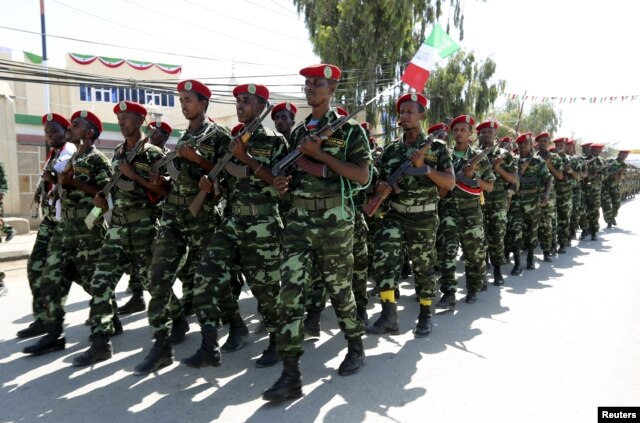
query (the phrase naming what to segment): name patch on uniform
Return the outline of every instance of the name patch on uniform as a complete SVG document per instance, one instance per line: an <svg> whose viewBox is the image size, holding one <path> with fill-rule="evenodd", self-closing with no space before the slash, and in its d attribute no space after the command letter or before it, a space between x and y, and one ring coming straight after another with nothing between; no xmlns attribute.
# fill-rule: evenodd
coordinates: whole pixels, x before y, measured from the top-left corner
<svg viewBox="0 0 640 423"><path fill-rule="evenodd" d="M425 153L424 157L425 159L431 162L436 162L437 160L437 156L434 154Z"/></svg>
<svg viewBox="0 0 640 423"><path fill-rule="evenodd" d="M330 138L326 140L325 143L330 146L336 146L341 148L344 147L345 143L345 141L341 139L335 138Z"/></svg>
<svg viewBox="0 0 640 423"><path fill-rule="evenodd" d="M204 144L200 144L197 149L205 153L215 153L215 151L214 147Z"/></svg>
<svg viewBox="0 0 640 423"><path fill-rule="evenodd" d="M74 166L74 170L73 168L75 174L90 175L90 169L85 167L80 167Z"/></svg>
<svg viewBox="0 0 640 423"><path fill-rule="evenodd" d="M252 148L249 152L250 154L254 156L269 157L270 155L270 150L266 149Z"/></svg>
<svg viewBox="0 0 640 423"><path fill-rule="evenodd" d="M143 171L144 172L149 172L151 169L150 165L146 163L140 162L136 162L134 167L135 167L136 170L139 169Z"/></svg>

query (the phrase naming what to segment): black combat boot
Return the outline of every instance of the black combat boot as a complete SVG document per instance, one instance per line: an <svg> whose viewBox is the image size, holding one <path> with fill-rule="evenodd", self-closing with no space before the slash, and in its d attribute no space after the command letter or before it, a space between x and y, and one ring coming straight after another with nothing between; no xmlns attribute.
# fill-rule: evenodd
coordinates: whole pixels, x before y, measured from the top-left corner
<svg viewBox="0 0 640 423"><path fill-rule="evenodd" d="M41 335L47 333L46 326L44 322L40 319L36 319L35 321L31 323L28 327L17 332L17 337L23 339L30 338Z"/></svg>
<svg viewBox="0 0 640 423"><path fill-rule="evenodd" d="M565 254L566 252L565 248L565 244L564 243L560 243L559 245L559 249L557 250L558 254Z"/></svg>
<svg viewBox="0 0 640 423"><path fill-rule="evenodd" d="M510 252L506 247L504 250L504 256L507 264L510 263Z"/></svg>
<svg viewBox="0 0 640 423"><path fill-rule="evenodd" d="M309 310L306 317L303 322L304 332L305 338L309 339L316 338L320 338L320 325L321 311L313 311Z"/></svg>
<svg viewBox="0 0 640 423"><path fill-rule="evenodd" d="M488 284L486 279L487 278L483 279L483 283L481 288L480 291L483 292L487 291L488 289Z"/></svg>
<svg viewBox="0 0 640 423"><path fill-rule="evenodd" d="M91 365L99 361L103 361L112 358L112 346L109 338L107 335L100 333L95 333L91 335L91 345L87 351L74 358L72 365L76 367L82 367Z"/></svg>
<svg viewBox="0 0 640 423"><path fill-rule="evenodd" d="M534 257L534 253L533 249L529 249L527 253L527 263L526 268L529 270L534 270L535 268Z"/></svg>
<svg viewBox="0 0 640 423"><path fill-rule="evenodd" d="M413 332L415 338L422 338L427 336L431 333L432 329L431 315L432 315L430 306L422 305L421 303L417 324Z"/></svg>
<svg viewBox="0 0 640 423"><path fill-rule="evenodd" d="M116 314L113 319L113 321L114 331L113 336L115 336L119 335L123 333L123 326L120 320Z"/></svg>
<svg viewBox="0 0 640 423"><path fill-rule="evenodd" d="M596 235L596 231L594 230L595 231L591 231L591 241L596 241L598 240Z"/></svg>
<svg viewBox="0 0 640 423"><path fill-rule="evenodd" d="M279 356L277 352L276 341L276 333L269 333L269 344L267 349L263 351L262 355L256 362L256 367L261 368L270 367L276 364L279 360Z"/></svg>
<svg viewBox="0 0 640 423"><path fill-rule="evenodd" d="M494 278L494 285L496 286L500 286L504 285L504 279L501 271L501 267L499 265L495 265L493 270Z"/></svg>
<svg viewBox="0 0 640 423"><path fill-rule="evenodd" d="M172 327L169 339L172 345L180 344L184 339L187 332L189 332L190 328L189 324L184 315L181 316L172 320Z"/></svg>
<svg viewBox="0 0 640 423"><path fill-rule="evenodd" d="M608 222L607 225L607 229L611 229L613 226L611 222Z"/></svg>
<svg viewBox="0 0 640 423"><path fill-rule="evenodd" d="M468 289L468 292L466 297L465 300L466 303L471 304L475 303L477 300L477 291L473 289Z"/></svg>
<svg viewBox="0 0 640 423"><path fill-rule="evenodd" d="M283 370L281 375L274 385L263 393L263 399L267 401L276 402L280 402L289 399L298 398L302 396L302 379L299 367L299 357L288 357L283 359Z"/></svg>
<svg viewBox="0 0 640 423"><path fill-rule="evenodd" d="M364 349L361 337L352 340L348 340L348 348L346 356L342 363L340 365L338 371L339 375L346 376L354 374L359 372L364 364L365 356Z"/></svg>
<svg viewBox="0 0 640 423"><path fill-rule="evenodd" d="M126 303L121 307L118 308L118 314L122 315L145 311L146 306L142 291L137 291L133 291L132 296L127 303Z"/></svg>
<svg viewBox="0 0 640 423"><path fill-rule="evenodd" d="M149 374L169 365L173 363L173 352L172 347L166 332L159 332L155 334L155 342L148 355L143 360L143 361L134 368L134 375L140 376Z"/></svg>
<svg viewBox="0 0 640 423"><path fill-rule="evenodd" d="M518 252L514 252L514 266L511 271L511 275L516 276L517 276L521 275L523 270L522 269L520 259L520 253Z"/></svg>
<svg viewBox="0 0 640 423"><path fill-rule="evenodd" d="M181 362L186 365L193 368L200 368L208 366L219 367L221 360L221 355L217 340L217 328L208 325L203 327L201 331L202 339L201 345L194 355L182 360Z"/></svg>
<svg viewBox="0 0 640 423"><path fill-rule="evenodd" d="M357 309L357 316L358 318L363 324L366 328L369 324L369 321L366 306L358 306Z"/></svg>
<svg viewBox="0 0 640 423"><path fill-rule="evenodd" d="M370 334L374 334L378 335L387 334L395 335L399 334L399 328L397 310L397 303L389 301L382 301L382 311L380 316L376 322L373 325L366 328L366 332Z"/></svg>
<svg viewBox="0 0 640 423"><path fill-rule="evenodd" d="M553 262L553 258L552 260L550 251L543 251L543 261L546 262L550 263Z"/></svg>
<svg viewBox="0 0 640 423"><path fill-rule="evenodd" d="M46 334L34 344L26 347L23 349L23 353L38 356L51 352L63 350L65 349L66 341L62 334L62 324L56 323L51 324L46 324Z"/></svg>
<svg viewBox="0 0 640 423"><path fill-rule="evenodd" d="M580 240L582 240L586 239L587 235L588 235L588 231L586 230L582 230L580 237Z"/></svg>
<svg viewBox="0 0 640 423"><path fill-rule="evenodd" d="M436 309L443 309L454 310L456 305L456 303L455 292L450 291L445 293L444 293L441 298L436 305Z"/></svg>
<svg viewBox="0 0 640 423"><path fill-rule="evenodd" d="M617 226L617 222L614 216L612 219L612 224L615 226Z"/></svg>
<svg viewBox="0 0 640 423"><path fill-rule="evenodd" d="M228 335L226 342L222 345L221 350L223 352L231 352L236 351L242 348L249 334L248 329L241 316L238 312L230 321L230 327Z"/></svg>

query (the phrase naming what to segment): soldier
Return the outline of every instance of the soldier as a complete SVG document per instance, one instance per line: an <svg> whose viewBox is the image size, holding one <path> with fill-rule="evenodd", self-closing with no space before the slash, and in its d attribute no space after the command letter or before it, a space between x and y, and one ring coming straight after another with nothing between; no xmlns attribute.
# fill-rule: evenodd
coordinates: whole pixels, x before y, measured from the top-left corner
<svg viewBox="0 0 640 423"><path fill-rule="evenodd" d="M602 191L603 199L607 198L607 207L605 210L605 201L603 201L603 211L605 222L609 225L606 227L610 228L615 225L617 225L616 219L621 201L620 184L620 180L627 166L624 162L630 151L628 150L620 150L617 157L608 161L607 162L607 177L604 179Z"/></svg>
<svg viewBox="0 0 640 423"><path fill-rule="evenodd" d="M156 233L157 221L155 207L150 195L163 196L167 194L167 186L152 185L148 180L151 165L161 158L164 154L159 148L147 142L141 131L147 111L144 107L137 103L122 101L113 108L125 141L116 147L112 160L113 170L120 170L123 175L112 191L113 204L110 225L101 248L91 283L92 300L90 304L91 338L91 347L73 360L73 365L80 367L111 358L112 352L110 338L115 332L114 321L117 317L117 307L115 299L115 288L125 270L136 269L143 286L147 285L148 272L151 259L151 246ZM94 197L94 206L109 211L109 202L101 192ZM136 155L129 159L129 152L136 147L139 142L143 144Z"/></svg>
<svg viewBox="0 0 640 423"><path fill-rule="evenodd" d="M572 195L572 204L570 230L568 245L570 245L571 240L576 238L577 231L580 227L580 220L583 212L582 205L581 180L585 176L584 169L585 167L583 158L575 152L575 141L572 139L568 139L565 143L565 150L569 160L569 167L575 171L575 174L570 179Z"/></svg>
<svg viewBox="0 0 640 423"><path fill-rule="evenodd" d="M269 336L269 346L255 363L257 367L274 366L278 361L275 332L277 327L277 297L279 289L279 268L280 242L283 225L278 212L279 194L272 186L273 178L270 168L287 154L287 143L282 135L260 125L245 144L240 138L235 138L228 147L234 158L231 163L246 171L240 175L229 172L224 176L227 189L227 208L229 214L225 216L203 256L196 272L194 306L201 327L202 343L194 355L182 361L190 367L220 366L220 351L218 347L216 326L220 324L221 312L218 304L231 302L235 319L241 319L237 302L231 295L230 287L232 276L241 270L259 304ZM260 116L269 101L269 91L265 85L243 84L233 89L238 119L242 124L247 125ZM223 351L234 351L242 347L243 338L246 334L246 326L235 325L232 320L228 342L223 345ZM213 192L213 184L206 176L201 179L201 188ZM240 332L236 329L243 326L244 330Z"/></svg>
<svg viewBox="0 0 640 423"><path fill-rule="evenodd" d="M212 169L216 158L220 152L221 145L225 145L230 139L228 132L206 118L211 92L204 84L195 80L186 80L179 83L177 88L183 113L189 123L189 127L179 140L176 147L179 154L168 166L171 182L171 188L162 207L162 217L160 221L149 274L149 291L151 295L148 312L150 326L155 340L154 345L149 353L133 372L137 375L145 375L173 363L173 352L169 333L174 323L170 315L169 306L174 295L172 288L180 262L188 246L194 260L200 260L218 225L220 217L219 206L212 196L208 197L198 215L194 217L188 208L200 189L198 185L200 178ZM150 182L162 186L166 180L160 175L151 172ZM187 262L192 267L193 262ZM188 330L188 324L184 329Z"/></svg>
<svg viewBox="0 0 640 423"><path fill-rule="evenodd" d="M351 194L353 183L363 185L368 183L370 154L368 143L360 126L354 121L348 122L323 141L316 135L316 131L339 118L337 111L330 107L330 100L335 93L341 70L335 65L318 64L302 69L299 73L305 77L305 95L313 112L293 131L290 141L291 147L299 149L307 158L327 167L328 176L324 178L313 175L303 170L295 169L290 176L275 176L274 185L281 193L291 190L292 206L282 240L283 258L281 268L282 287L278 299L280 320L276 339L278 352L283 361L283 372L273 386L264 392L263 399L270 401L281 401L302 396L302 384L298 358L303 354L301 323L304 312L304 303L313 267L317 265L327 288L340 326L348 342L348 352L339 369L339 375L349 375L358 372L364 363L364 350L361 337L364 333L364 325L357 317L354 297L351 286L353 255L352 241L354 212L348 198Z"/></svg>
<svg viewBox="0 0 640 423"><path fill-rule="evenodd" d="M484 230L486 235L487 255L493 268L494 280L494 285L499 286L505 284L501 269L502 265L506 264L504 253L504 241L506 232L508 200L508 184L515 184L517 179L516 161L510 151L495 145L496 132L499 126L497 122L490 120L479 124L476 129L478 133L479 143L483 149L494 148L486 155L491 165L495 178L493 190L485 195L485 202L483 206L484 224Z"/></svg>
<svg viewBox="0 0 640 423"><path fill-rule="evenodd" d="M297 114L297 110L296 106L288 102L283 102L275 105L271 112L271 117L274 122L276 130L284 136L287 141L290 138L291 132L295 125L295 115Z"/></svg>
<svg viewBox="0 0 640 423"><path fill-rule="evenodd" d="M580 179L579 173L572 167L574 163L566 151L567 138L562 137L554 140L556 151L562 163L561 170L563 174L563 179L556 180L555 191L557 196L556 198L558 245L558 253L562 254L566 253L566 247L571 245L571 216L573 208L573 184Z"/></svg>
<svg viewBox="0 0 640 423"><path fill-rule="evenodd" d="M386 147L380 162L380 180L376 187L376 194L389 199L389 207L375 236L375 250L373 258L373 276L379 289L382 308L381 315L372 326L367 327L367 334L399 334L399 329L396 298L397 278L405 261L403 251L407 250L413 266L413 273L420 306L414 337L419 338L428 336L432 329L431 316L431 306L435 293L435 277L433 273L435 243L438 225L437 205L439 189L449 190L453 188L454 180L451 159L444 141L435 139L426 143L427 135L422 128L426 115L427 98L417 92L400 96L395 105L404 134ZM425 169L422 175L407 175L398 182L394 190L386 181L397 168L410 159L414 167Z"/></svg>
<svg viewBox="0 0 640 423"><path fill-rule="evenodd" d="M564 164L562 160L556 153L549 151L551 146L551 136L547 131L537 135L535 139L538 149L538 154L544 161L552 177L551 190L549 194L549 201L544 205L541 204L540 214L539 239L540 245L543 251L543 262L553 262L552 256L555 245L553 241L553 222L557 219L556 214L556 193L554 186L558 181L562 181L564 177L562 170Z"/></svg>
<svg viewBox="0 0 640 423"><path fill-rule="evenodd" d="M453 310L456 302L455 295L457 284L455 273L456 264L455 260L459 246L461 244L464 257L467 294L465 301L471 304L477 302L477 292L486 289L485 277L486 267L486 247L484 243L483 215L480 203L483 191L492 192L495 178L488 160L481 153L470 146L470 138L475 122L471 116L463 115L457 117L450 123L455 141L452 158L456 181L456 187L447 194L450 210L448 214L448 230L444 232L444 245L443 260L440 264L441 275L440 279L442 296L436 307Z"/></svg>
<svg viewBox="0 0 640 423"><path fill-rule="evenodd" d="M43 320L47 308L46 299L41 292L42 272L45 264L49 242L59 221L56 217L56 208L59 208L59 199L51 199L48 194L55 188L56 175L63 170L69 160L76 151L76 146L72 143L66 141L67 129L70 125L69 121L59 114L52 113L42 116L46 143L51 148L47 156L40 182L34 196L35 207L42 213L42 220L38 227L38 231L33 248L27 263L27 274L33 300L32 305L33 315L35 319L28 327L17 332L17 338L28 338L47 333ZM66 276L71 280L74 275L70 274Z"/></svg>
<svg viewBox="0 0 640 423"><path fill-rule="evenodd" d="M514 266L511 272L512 275L520 275L522 271L520 263L520 253L524 247L527 252L527 269L535 269L534 250L538 243L538 229L540 218L540 209L542 205L548 205L551 188L551 175L543 159L533 153L531 133L524 133L515 138L519 148L518 171L520 182L518 193L513 197L510 213L512 213L511 227L507 230L514 233L512 248L514 259Z"/></svg>
<svg viewBox="0 0 640 423"><path fill-rule="evenodd" d="M601 191L603 179L607 176L606 165L604 160L600 155L604 146L603 144L591 144L590 151L592 156L586 167L587 175L585 179L585 192L584 192L586 207L586 226L583 227L583 233L580 238L583 239L589 234L591 234L591 241L597 241L596 235L599 229L599 222L601 203Z"/></svg>
<svg viewBox="0 0 640 423"><path fill-rule="evenodd" d="M41 284L47 303L47 309L43 319L48 333L36 343L24 349L24 353L38 355L64 349L66 341L62 334L63 330L62 325L65 314L63 304L72 283L64 276L67 266L73 265L77 272L79 284L91 295L91 279L104 235L103 225L99 224L88 230L84 221L92 209L94 197L109 180L113 172L109 159L93 145L102 131L102 124L99 117L83 109L72 114L70 131L72 141L79 140L80 145L71 170L58 174L58 182L66 191L61 197L62 219L56 228L49 245Z"/></svg>
<svg viewBox="0 0 640 423"><path fill-rule="evenodd" d="M15 233L15 229L10 225L6 223L4 219L3 200L8 191L8 183L4 167L4 165L0 161L0 230L6 235L5 241L8 242L14 237ZM2 238L0 236L0 242L2 242Z"/></svg>

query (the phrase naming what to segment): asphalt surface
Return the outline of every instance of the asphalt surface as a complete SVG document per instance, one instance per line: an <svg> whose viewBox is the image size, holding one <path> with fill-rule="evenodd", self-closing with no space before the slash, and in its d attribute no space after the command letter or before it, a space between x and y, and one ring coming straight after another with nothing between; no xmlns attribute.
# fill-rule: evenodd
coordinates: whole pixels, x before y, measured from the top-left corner
<svg viewBox="0 0 640 423"><path fill-rule="evenodd" d="M16 340L15 332L31 323L31 300L24 259L0 262L0 269L7 274L8 295L0 298L0 422L118 422L141 421L170 422L267 422L360 422L597 422L597 406L640 406L640 306L640 276L638 270L640 200L624 202L615 228L602 230L599 241L581 241L550 265L542 262L538 251L537 269L517 277L507 276L505 288L490 287L473 306L459 301L456 311L435 315L433 333L426 339L414 339L412 333L418 311L410 279L402 282L399 306L401 333L397 336L365 336L366 364L359 374L341 378L336 371L346 352L346 342L339 331L331 306L322 315L322 336L318 342L305 342L306 351L301 360L304 397L274 406L263 401L260 394L279 377L281 365L260 370L253 365L267 345L267 334L254 332L258 325L255 301L245 289L240 301L242 312L251 332L248 345L240 351L223 355L223 367L192 370L176 362L153 376L133 377L133 368L147 353L151 343L145 312L123 317L125 333L113 339L114 357L89 368L72 368L73 356L88 348L89 329L82 324L88 316L88 296L75 284L67 300L66 350L38 357L27 357L20 351L34 340ZM177 361L190 355L200 346L197 321L191 316L191 331L184 342L174 348ZM118 286L119 303L127 299L125 277ZM376 319L381 307L375 299L369 306L369 315ZM16 244L33 242L33 234L15 237ZM0 244L0 258L7 257L8 244ZM223 343L228 330L222 329L219 336ZM458 299L463 300L464 290L459 289Z"/></svg>

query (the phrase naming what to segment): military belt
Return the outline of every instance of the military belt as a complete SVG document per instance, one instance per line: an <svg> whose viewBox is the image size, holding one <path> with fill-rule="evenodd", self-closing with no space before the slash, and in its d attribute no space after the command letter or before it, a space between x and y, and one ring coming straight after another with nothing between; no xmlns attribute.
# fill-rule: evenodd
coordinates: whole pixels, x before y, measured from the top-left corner
<svg viewBox="0 0 640 423"><path fill-rule="evenodd" d="M572 186L571 185L570 183L560 183L562 184L557 184L554 188L557 193L565 193L571 191Z"/></svg>
<svg viewBox="0 0 640 423"><path fill-rule="evenodd" d="M234 205L232 208L232 214L239 216L248 216L269 215L273 214L274 210L273 205L269 204L254 204L252 205Z"/></svg>
<svg viewBox="0 0 640 423"><path fill-rule="evenodd" d="M63 209L61 212L61 217L65 219L75 219L84 218L89 215L91 209L78 209L72 208L74 209Z"/></svg>
<svg viewBox="0 0 640 423"><path fill-rule="evenodd" d="M417 213L431 211L436 211L436 204L434 203L420 205L408 206L393 202L390 202L390 207L394 210L401 213Z"/></svg>
<svg viewBox="0 0 640 423"><path fill-rule="evenodd" d="M309 211L313 211L324 210L336 207L342 205L343 197L337 196L338 197L315 198L292 197L292 207L305 209Z"/></svg>
<svg viewBox="0 0 640 423"><path fill-rule="evenodd" d="M120 225L127 225L141 220L148 217L155 216L154 210L150 209L142 209L135 211L122 216L117 216L113 215L111 218L111 224Z"/></svg>
<svg viewBox="0 0 640 423"><path fill-rule="evenodd" d="M175 194L174 194L170 192L166 197L166 201L172 204L176 205L185 206L189 206L196 196L195 195L187 196L183 196Z"/></svg>
<svg viewBox="0 0 640 423"><path fill-rule="evenodd" d="M533 188L535 189L521 190L519 192L519 194L533 194L538 192L538 190L537 188Z"/></svg>
<svg viewBox="0 0 640 423"><path fill-rule="evenodd" d="M465 209L470 208L479 207L479 199L474 199L472 200L467 200L461 201L456 204L458 209Z"/></svg>

